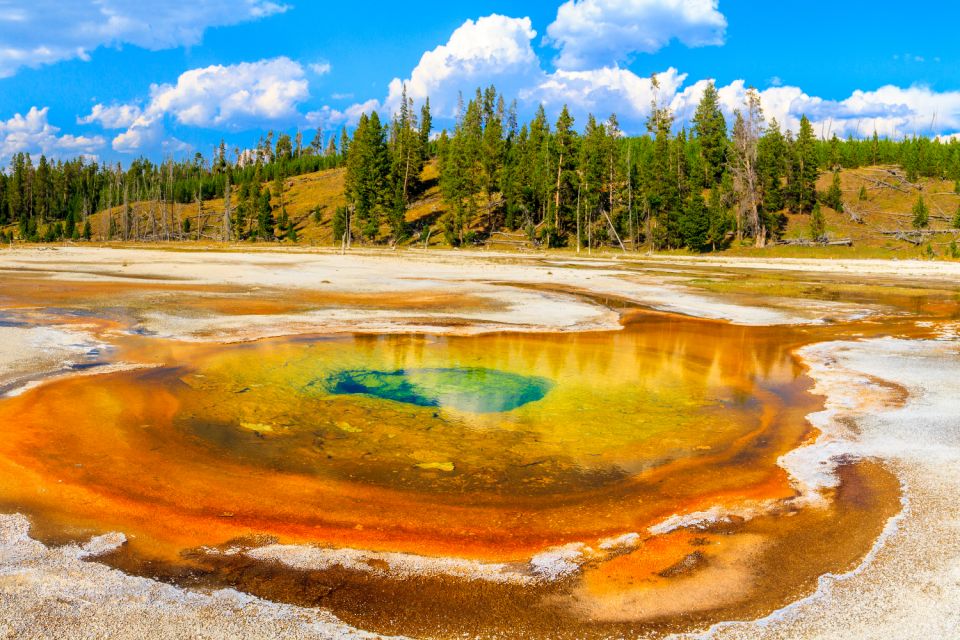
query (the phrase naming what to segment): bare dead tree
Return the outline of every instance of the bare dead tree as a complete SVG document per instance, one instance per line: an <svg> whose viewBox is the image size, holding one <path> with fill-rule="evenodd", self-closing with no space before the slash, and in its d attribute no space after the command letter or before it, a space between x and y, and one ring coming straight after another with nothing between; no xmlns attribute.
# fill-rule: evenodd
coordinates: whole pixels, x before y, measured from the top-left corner
<svg viewBox="0 0 960 640"><path fill-rule="evenodd" d="M628 145L627 152L627 171L626 175L628 195L628 216L630 239L633 250L637 251L637 243L634 224L633 202L632 179L632 160L631 155L632 149L632 145Z"/></svg>
<svg viewBox="0 0 960 640"><path fill-rule="evenodd" d="M206 225L206 219L201 192L199 186L196 196L197 209L196 237L199 242L203 231Z"/></svg>
<svg viewBox="0 0 960 640"><path fill-rule="evenodd" d="M582 184L578 181L577 203L576 214L576 252L579 254L581 250L581 238L580 217L581 195Z"/></svg>
<svg viewBox="0 0 960 640"><path fill-rule="evenodd" d="M173 173L173 163L171 159L169 164L168 187L170 213L172 220L176 223L178 239L183 239L183 232L182 221L176 212L175 201L173 194L173 186L174 182Z"/></svg>
<svg viewBox="0 0 960 640"><path fill-rule="evenodd" d="M618 243L622 251L626 253L625 247L609 215L606 211L601 209L601 212L605 218L608 223L610 229Z"/></svg>
<svg viewBox="0 0 960 640"><path fill-rule="evenodd" d="M107 206L101 219L101 239L106 239L109 234L109 220L112 216L112 212L114 191L114 186L112 180L108 192L108 199Z"/></svg>
<svg viewBox="0 0 960 640"><path fill-rule="evenodd" d="M231 238L231 187L229 175L227 175L224 193L224 205L223 228L223 242L229 242ZM298 137L301 135L298 131Z"/></svg>
<svg viewBox="0 0 960 640"><path fill-rule="evenodd" d="M738 196L737 217L737 238L742 240L744 228L752 233L757 247L765 246L767 231L759 218L759 181L756 168L758 144L764 122L759 94L755 89L751 88L747 93L745 111L737 110L733 133L733 150L731 166L735 190Z"/></svg>
<svg viewBox="0 0 960 640"><path fill-rule="evenodd" d="M123 198L122 221L122 239L126 242L129 238L130 215L129 194L129 184L124 182Z"/></svg>

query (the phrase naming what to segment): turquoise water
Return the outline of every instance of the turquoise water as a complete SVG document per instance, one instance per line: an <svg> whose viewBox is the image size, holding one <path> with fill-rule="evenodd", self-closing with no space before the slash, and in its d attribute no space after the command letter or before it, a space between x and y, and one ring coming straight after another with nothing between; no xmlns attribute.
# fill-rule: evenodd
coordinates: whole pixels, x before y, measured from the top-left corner
<svg viewBox="0 0 960 640"><path fill-rule="evenodd" d="M445 407L473 413L496 413L509 411L544 398L554 385L549 379L535 376L528 376L481 367L458 367L452 368L401 369L390 371L366 369L344 370L329 374L322 385L330 394L341 395L359 394L422 407Z"/></svg>

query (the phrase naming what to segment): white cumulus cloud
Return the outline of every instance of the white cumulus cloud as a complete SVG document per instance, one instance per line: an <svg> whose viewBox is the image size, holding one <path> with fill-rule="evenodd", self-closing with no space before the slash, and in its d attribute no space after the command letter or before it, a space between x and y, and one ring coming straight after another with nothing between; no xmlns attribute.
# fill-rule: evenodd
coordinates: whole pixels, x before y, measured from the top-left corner
<svg viewBox="0 0 960 640"><path fill-rule="evenodd" d="M468 20L453 32L447 42L425 53L405 81L397 77L390 83L388 96L382 104L372 101L350 107L355 113L381 107L389 114L399 107L402 90L405 85L409 96L419 103L429 96L434 116L441 119L452 117L456 111L458 96L462 93L465 100L472 99L475 89L493 84L508 100L517 97L522 112L530 113L539 102L545 105L550 116L555 117L565 103L581 125L589 112L604 118L615 112L634 132L642 132L654 92L650 78L639 76L628 69L612 65L580 70L562 69L549 73L544 70L532 46L536 34L529 18L514 18L495 14L474 20ZM671 68L657 75L659 83L658 100L668 105L684 83L687 75ZM351 123L343 113L327 108L308 115L316 121Z"/></svg>
<svg viewBox="0 0 960 640"><path fill-rule="evenodd" d="M34 106L25 115L18 113L6 121L0 120L0 160L7 161L14 153L27 152L34 154L42 153L50 157L72 157L78 155L91 155L104 146L105 140L100 136L79 136L68 134L60 134L60 129L48 122L48 107L38 108Z"/></svg>
<svg viewBox="0 0 960 640"><path fill-rule="evenodd" d="M287 6L271 0L167 0L161 2L146 2L142 0L33 0L29 2L0 4L0 77L9 77L23 67L36 67L74 58L89 59L90 53L99 47L130 44L152 50L158 50L199 44L206 28L232 25L284 12Z"/></svg>
<svg viewBox="0 0 960 640"><path fill-rule="evenodd" d="M167 134L170 125L235 131L263 127L312 126L326 130L355 125L362 113L377 110L386 118L399 107L402 90L418 103L429 97L439 127L447 124L456 111L458 94L469 100L476 88L494 84L507 99L518 97L521 117L528 118L538 104L544 104L551 119L567 104L581 128L589 112L602 119L615 112L627 134L643 134L653 98L674 110L676 127L688 126L709 79L688 83L688 75L672 67L655 75L659 85L619 64L636 52L653 51L674 39L692 47L722 42L726 22L715 0L570 0L559 8L557 20L548 28L549 39L560 48L557 71L545 71L531 43L537 36L530 19L495 14L462 23L444 43L424 53L405 79L394 77L383 100L371 98L345 108L321 107L304 114L300 109L309 99L308 74L323 75L331 69L322 59L309 66L284 57L231 65L214 65L184 72L172 83L151 85L148 97L129 104L95 105L77 123L122 130L113 140L113 149L123 152L176 151L187 147ZM938 92L926 86L886 86L873 90L859 90L839 99L821 98L772 78L759 95L768 121L775 117L783 129L797 131L801 115L808 115L819 135L870 136L875 129L881 136L898 137L915 133L948 135L960 132L960 92ZM42 121L48 129L46 147L36 144L32 148L65 149L75 145L83 153L103 138L62 136L46 122L46 110L33 110L14 119ZM731 124L734 111L743 107L748 85L744 79L717 88L721 105ZM595 27L598 31L589 37L577 35ZM338 99L354 99L337 93Z"/></svg>
<svg viewBox="0 0 960 640"><path fill-rule="evenodd" d="M309 98L308 85L303 67L285 56L256 62L231 65L214 65L185 72L179 76L176 84L153 85L150 90L151 100L146 110L148 114L169 114L182 124L203 127L237 128L247 125L295 117L298 104Z"/></svg>
<svg viewBox="0 0 960 640"><path fill-rule="evenodd" d="M236 130L266 125L299 122L302 117L297 107L309 97L309 85L302 65L285 57L231 65L214 65L183 72L174 84L155 84L150 86L150 101L142 110L135 105L94 106L90 114L79 119L81 123L98 123L107 128L127 128L112 140L115 151L132 152L157 146L163 141L165 134L164 121L169 118L181 125L205 128Z"/></svg>
<svg viewBox="0 0 960 640"><path fill-rule="evenodd" d="M547 27L547 40L561 50L554 62L559 69L584 69L609 66L628 61L634 53L654 53L675 39L687 46L696 47L723 44L727 22L725 17L718 9L718 0L569 0L559 7L556 20Z"/></svg>
<svg viewBox="0 0 960 640"><path fill-rule="evenodd" d="M862 137L871 136L875 130L881 137L898 138L919 134L926 135L949 134L960 131L960 91L937 92L926 86L918 85L906 88L888 85L870 91L856 90L842 100L833 100L811 95L797 86L774 86L759 91L762 106L767 123L776 118L782 129L797 132L800 119L804 114L810 119L818 136L828 137L832 135ZM702 80L685 88L674 97L671 104L679 124L689 123L708 81ZM734 110L743 108L748 87L744 80L738 80L718 88L720 103L731 124Z"/></svg>
<svg viewBox="0 0 960 640"><path fill-rule="evenodd" d="M162 117L145 117L141 115L131 125L128 129L120 133L113 138L111 145L114 150L123 153L131 153L160 147L166 134L162 119Z"/></svg>
<svg viewBox="0 0 960 640"><path fill-rule="evenodd" d="M434 113L443 117L450 117L456 112L458 91L471 91L478 86L495 83L500 91L508 96L518 94L520 90L538 81L542 73L539 60L531 46L531 41L536 35L529 18L515 18L494 14L475 20L468 20L453 32L447 43L425 52L407 80L396 78L391 81L385 106L392 112L398 108L404 84L409 97L419 102L429 96Z"/></svg>
<svg viewBox="0 0 960 640"><path fill-rule="evenodd" d="M558 111L566 103L580 126L590 112L602 120L614 112L622 124L626 123L634 133L642 132L644 123L650 112L650 105L655 96L659 103L666 105L671 103L687 76L671 68L656 75L659 87L655 89L651 78L638 76L631 71L616 67L606 67L584 71L571 71L559 70L545 77L540 84L522 94L526 102L542 103L553 111Z"/></svg>

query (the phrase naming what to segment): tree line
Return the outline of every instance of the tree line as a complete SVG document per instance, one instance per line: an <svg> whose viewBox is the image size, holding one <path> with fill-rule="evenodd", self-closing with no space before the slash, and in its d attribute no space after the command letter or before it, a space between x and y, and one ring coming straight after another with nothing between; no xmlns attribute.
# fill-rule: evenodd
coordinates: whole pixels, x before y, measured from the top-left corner
<svg viewBox="0 0 960 640"><path fill-rule="evenodd" d="M531 121L518 126L515 103L507 107L493 87L479 92L462 108L453 131L442 131L437 144L441 187L449 211L440 222L449 243L455 245L481 241L499 229L521 230L546 246L618 246L625 249L646 244L656 249L687 248L699 252L750 239L759 247L783 235L787 212L812 214L820 203L842 211L838 170L876 164L902 164L911 180L917 176L940 177L960 181L960 144L919 138L893 142L875 135L866 140L817 137L808 118L801 117L797 134L782 130L776 119L765 120L757 91L751 90L730 124L722 112L716 87L708 85L688 127L678 127L669 107L653 99L645 136L624 137L614 113L602 121L589 114L581 131L565 106L551 127L541 106ZM831 187L823 193L816 188L822 172L833 172Z"/></svg>
<svg viewBox="0 0 960 640"><path fill-rule="evenodd" d="M124 170L121 165L92 162L83 157L52 161L41 155L35 164L29 153L15 153L6 172L0 172L0 227L15 225L15 230L1 232L4 240L17 239L30 242L99 237L122 240L176 240L196 238L202 229L191 229L191 223L176 214L176 204L197 203L201 220L204 215L203 202L230 194L240 199L225 217L230 219L219 227L228 238L267 237L275 225L274 216L283 216L270 207L270 216L263 215L262 196L270 191L263 183L281 183L287 177L341 166L344 161L333 136L323 145L324 135L319 131L307 146L300 135L267 133L251 150L235 149L231 160L223 141L208 160L200 152L190 159L179 161L169 159L157 163L145 158L137 158ZM92 229L90 218L95 212L120 208L119 214L103 219L101 229ZM346 131L342 131L340 145L347 139ZM219 217L220 212L208 211L209 216Z"/></svg>
<svg viewBox="0 0 960 640"><path fill-rule="evenodd" d="M18 152L0 178L0 225L16 225L4 238L30 241L96 237L127 240L298 240L297 224L290 219L285 202L285 179L296 175L343 166L345 205L329 213L334 243L347 247L353 242L415 242L439 234L453 247L489 242L499 234L519 236L547 247L600 247L711 250L746 241L760 247L783 236L787 212L811 214L813 231L823 227L821 205L842 211L844 204L838 173L841 169L884 164L900 164L910 182L924 176L954 180L960 190L960 143L920 137L892 140L874 135L865 139L818 136L804 115L795 134L763 114L758 93L751 89L729 123L722 110L715 86L708 85L689 125L679 126L669 106L653 98L645 135L625 136L614 113L602 120L591 114L580 127L565 105L552 123L541 105L529 121L520 123L517 106L491 86L460 102L453 126L434 135L429 99L418 110L404 92L397 112L386 122L375 112L363 114L350 136L345 128L327 140L319 130L306 145L301 134L269 133L252 148L229 155L223 142L208 159L198 152L191 160L154 162L140 157L127 168L78 159L53 162ZM424 166L435 161L443 208L410 224L406 213L430 185L423 181ZM91 229L90 216L97 211L119 208L119 215L102 217L101 229ZM176 204L196 203L197 213L193 220L176 215ZM820 193L816 183L825 171L833 174L830 188ZM313 214L317 222L328 221L319 203ZM214 198L225 200L217 211L203 203Z"/></svg>

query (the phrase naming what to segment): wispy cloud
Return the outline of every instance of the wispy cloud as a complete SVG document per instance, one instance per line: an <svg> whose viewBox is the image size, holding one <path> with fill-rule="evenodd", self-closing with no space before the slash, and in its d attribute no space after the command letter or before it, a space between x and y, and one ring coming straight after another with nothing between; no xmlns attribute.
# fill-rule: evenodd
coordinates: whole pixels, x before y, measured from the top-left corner
<svg viewBox="0 0 960 640"><path fill-rule="evenodd" d="M88 60L91 53L99 47L130 44L152 50L157 50L196 45L201 42L204 31L211 27L226 26L259 19L286 11L287 5L267 0L166 0L162 2L145 2L137 0L34 0L0 11L0 77L9 77L24 67L37 67L75 58Z"/></svg>

